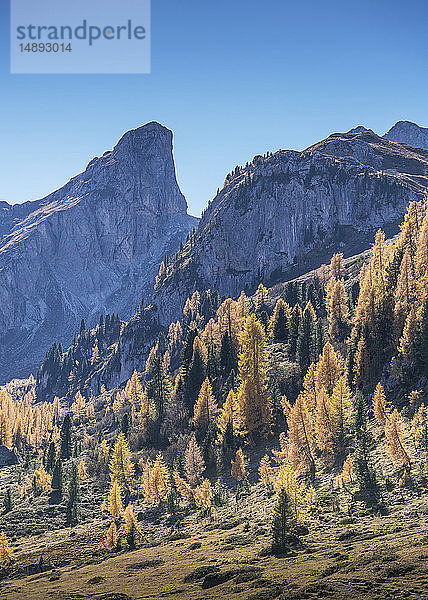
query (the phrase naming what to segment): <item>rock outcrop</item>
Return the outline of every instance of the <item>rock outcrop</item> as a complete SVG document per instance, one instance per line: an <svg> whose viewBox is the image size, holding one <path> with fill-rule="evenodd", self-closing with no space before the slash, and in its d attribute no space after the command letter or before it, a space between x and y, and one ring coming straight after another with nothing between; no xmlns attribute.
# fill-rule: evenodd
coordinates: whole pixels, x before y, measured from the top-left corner
<svg viewBox="0 0 428 600"><path fill-rule="evenodd" d="M398 121L384 136L386 139L416 147L428 149L428 128L421 127L415 123L408 121Z"/></svg>
<svg viewBox="0 0 428 600"><path fill-rule="evenodd" d="M243 168L237 167L226 179L224 187L210 203L200 222L195 235L186 245L176 261L170 264L157 284L153 301L159 311L161 322L167 324L179 316L186 298L196 290L216 289L222 294L236 296L243 290L251 293L261 280L267 285L296 276L329 260L334 252L340 249L347 257L368 248L377 229L381 226L389 236L396 232L410 201L420 199L428 186L428 151L409 147L391 142L362 127L345 134L334 134L303 152L281 151L265 156L257 156Z"/></svg>
<svg viewBox="0 0 428 600"><path fill-rule="evenodd" d="M0 445L0 467L11 466L19 463L18 458L14 451L3 445Z"/></svg>
<svg viewBox="0 0 428 600"><path fill-rule="evenodd" d="M26 375L39 366L47 349L53 341L69 344L83 317L90 325L99 319L100 313L119 313L122 318L130 318L142 298L151 296L154 277L164 254L173 254L197 222L196 218L188 215L186 201L177 184L172 152L172 132L157 123L150 123L124 135L113 149L92 160L84 172L73 178L63 187L43 199L14 206L0 204L0 381Z"/></svg>

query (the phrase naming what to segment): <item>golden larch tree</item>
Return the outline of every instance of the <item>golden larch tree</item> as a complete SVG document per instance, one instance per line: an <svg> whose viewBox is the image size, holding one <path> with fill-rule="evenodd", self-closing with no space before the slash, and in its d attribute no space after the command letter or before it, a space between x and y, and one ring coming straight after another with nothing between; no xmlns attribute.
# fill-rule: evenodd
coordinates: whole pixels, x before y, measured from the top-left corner
<svg viewBox="0 0 428 600"><path fill-rule="evenodd" d="M241 384L238 392L236 404L236 417L237 433L246 436L267 436L271 432L272 416L272 410L271 401L266 382L267 354L266 336L263 327L253 314L246 319L240 338L241 348L238 365Z"/></svg>
<svg viewBox="0 0 428 600"><path fill-rule="evenodd" d="M150 461L147 461L143 474L143 491L146 501L152 504L159 505L167 496L170 490L170 476L168 468L164 462L162 454L160 452L156 458L155 462L151 465Z"/></svg>
<svg viewBox="0 0 428 600"><path fill-rule="evenodd" d="M238 481L242 481L247 476L245 464L245 460L241 447L236 451L235 459L231 461L231 473L232 477Z"/></svg>
<svg viewBox="0 0 428 600"><path fill-rule="evenodd" d="M395 408L385 423L385 439L387 452L391 460L396 466L401 467L410 468L410 458L404 444L403 425L400 415Z"/></svg>
<svg viewBox="0 0 428 600"><path fill-rule="evenodd" d="M198 445L194 433L189 441L185 451L185 470L187 479L191 485L199 484L201 476L205 469L205 465L201 450Z"/></svg>
<svg viewBox="0 0 428 600"><path fill-rule="evenodd" d="M340 375L340 368L335 350L329 341L324 346L321 356L320 356L317 364L316 373L317 389L324 389L331 396L334 387Z"/></svg>
<svg viewBox="0 0 428 600"><path fill-rule="evenodd" d="M0 563L8 565L12 562L12 550L9 543L8 539L3 530L0 534Z"/></svg>
<svg viewBox="0 0 428 600"><path fill-rule="evenodd" d="M327 287L327 294L326 301L328 321L329 326L328 331L330 338L334 340L343 340L347 331L349 320L349 316L348 299L343 282L342 280L331 279Z"/></svg>
<svg viewBox="0 0 428 600"><path fill-rule="evenodd" d="M111 485L109 494L109 498L108 509L113 518L117 520L122 516L123 512L123 505L121 495L121 489L117 481L118 480L114 480Z"/></svg>
<svg viewBox="0 0 428 600"><path fill-rule="evenodd" d="M86 465L83 459L79 462L77 472L78 470L78 476L80 480L86 480L88 477L87 468L86 470Z"/></svg>
<svg viewBox="0 0 428 600"><path fill-rule="evenodd" d="M121 488L128 490L130 489L134 471L128 442L124 434L120 433L114 445L109 466L111 479L113 481L117 481Z"/></svg>
<svg viewBox="0 0 428 600"><path fill-rule="evenodd" d="M384 427L387 420L391 411L389 406L387 402L383 387L379 382L376 387L374 392L372 405L373 407L373 412L376 419L379 424Z"/></svg>
<svg viewBox="0 0 428 600"><path fill-rule="evenodd" d="M283 490L285 490L289 499L294 520L299 523L305 521L311 510L313 502L313 491L312 487L307 487L302 480L299 479L295 471L290 465L285 463L280 468L275 481L275 491L277 495Z"/></svg>
<svg viewBox="0 0 428 600"><path fill-rule="evenodd" d="M219 433L218 435L220 444L223 440L228 427L231 426L233 434L234 430L234 413L236 401L236 397L232 389L228 394L221 410L218 422L218 429Z"/></svg>
<svg viewBox="0 0 428 600"><path fill-rule="evenodd" d="M110 551L115 549L117 546L118 541L118 537L117 528L115 522L113 521L109 527L109 528L106 534L106 538L104 544L105 548Z"/></svg>
<svg viewBox="0 0 428 600"><path fill-rule="evenodd" d="M193 421L195 428L198 432L204 431L211 424L215 424L219 411L208 377L203 381L194 409L194 416Z"/></svg>
<svg viewBox="0 0 428 600"><path fill-rule="evenodd" d="M262 457L258 470L259 479L266 487L274 482L274 471L269 457L267 454Z"/></svg>
<svg viewBox="0 0 428 600"><path fill-rule="evenodd" d="M315 454L316 450L314 422L312 415L307 406L306 394L304 392L299 394L294 404L289 411L287 416L288 436L289 446L288 444L289 458L295 469L308 472L312 480L315 476Z"/></svg>

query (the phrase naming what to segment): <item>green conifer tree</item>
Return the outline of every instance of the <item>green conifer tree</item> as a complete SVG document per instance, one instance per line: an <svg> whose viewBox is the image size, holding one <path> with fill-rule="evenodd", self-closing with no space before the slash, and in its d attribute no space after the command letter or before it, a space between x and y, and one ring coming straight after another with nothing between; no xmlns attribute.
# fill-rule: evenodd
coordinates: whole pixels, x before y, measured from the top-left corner
<svg viewBox="0 0 428 600"><path fill-rule="evenodd" d="M76 464L73 462L72 466L71 477L69 485L69 494L66 513L67 525L73 526L77 524L79 519L79 503L80 491L78 474Z"/></svg>

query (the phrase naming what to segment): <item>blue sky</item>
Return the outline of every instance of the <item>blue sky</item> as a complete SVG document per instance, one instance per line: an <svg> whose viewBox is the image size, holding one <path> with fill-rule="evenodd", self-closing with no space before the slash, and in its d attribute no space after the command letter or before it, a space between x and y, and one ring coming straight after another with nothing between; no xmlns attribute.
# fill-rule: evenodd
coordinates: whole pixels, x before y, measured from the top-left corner
<svg viewBox="0 0 428 600"><path fill-rule="evenodd" d="M125 131L155 119L173 130L178 180L193 214L198 214L235 165L244 163L256 154L283 148L302 149L335 131L345 131L361 123L382 134L399 119L407 119L428 126L427 28L428 4L425 0L361 0L353 2L333 0L234 0L205 2L190 0L152 0L152 74L145 75L9 75L9 1L1 0L0 50L0 166L0 198L13 203L38 198L57 188L83 169L89 160L111 148Z"/></svg>

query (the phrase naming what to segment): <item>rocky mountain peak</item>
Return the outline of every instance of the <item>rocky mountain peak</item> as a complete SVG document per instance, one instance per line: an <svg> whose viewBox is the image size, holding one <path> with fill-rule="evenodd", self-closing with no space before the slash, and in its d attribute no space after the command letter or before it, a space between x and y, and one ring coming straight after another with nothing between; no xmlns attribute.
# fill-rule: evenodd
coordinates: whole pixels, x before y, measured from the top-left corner
<svg viewBox="0 0 428 600"><path fill-rule="evenodd" d="M68 345L82 318L91 326L104 313L119 313L122 318L130 318L143 297L150 297L153 282L164 254L173 254L198 220L187 214L187 203L177 184L172 145L172 132L159 124L152 122L124 134L114 148L91 160L84 172L74 177L61 188L42 199L17 206L3 205L0 215L0 379L24 375L37 367L53 340Z"/></svg>
<svg viewBox="0 0 428 600"><path fill-rule="evenodd" d="M413 122L404 120L401 120L396 123L383 137L391 141L401 143L420 148L428 149L428 128L424 128Z"/></svg>

